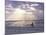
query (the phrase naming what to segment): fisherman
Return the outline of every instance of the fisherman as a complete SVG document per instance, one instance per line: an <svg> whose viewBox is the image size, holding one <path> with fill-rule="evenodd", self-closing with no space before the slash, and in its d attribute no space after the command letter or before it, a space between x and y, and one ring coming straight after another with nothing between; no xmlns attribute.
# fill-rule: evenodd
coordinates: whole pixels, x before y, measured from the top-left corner
<svg viewBox="0 0 46 35"><path fill-rule="evenodd" d="M33 21L31 25L33 27L34 26L33 23Z"/></svg>

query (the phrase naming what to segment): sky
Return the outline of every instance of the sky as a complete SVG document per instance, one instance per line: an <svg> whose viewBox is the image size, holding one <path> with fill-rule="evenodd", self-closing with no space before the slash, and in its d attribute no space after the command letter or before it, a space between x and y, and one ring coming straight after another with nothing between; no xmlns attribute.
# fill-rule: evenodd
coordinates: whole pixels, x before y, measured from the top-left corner
<svg viewBox="0 0 46 35"><path fill-rule="evenodd" d="M44 19L44 3L36 2L32 2L20 1L14 1L6 0L5 3L6 15L6 20L37 20Z"/></svg>

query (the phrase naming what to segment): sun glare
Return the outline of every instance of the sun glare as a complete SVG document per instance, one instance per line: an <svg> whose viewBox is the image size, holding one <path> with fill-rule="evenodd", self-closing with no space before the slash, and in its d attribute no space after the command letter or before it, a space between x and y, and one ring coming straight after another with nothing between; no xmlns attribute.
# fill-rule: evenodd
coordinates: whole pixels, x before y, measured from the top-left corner
<svg viewBox="0 0 46 35"><path fill-rule="evenodd" d="M34 17L33 12L26 12L26 11L19 8L18 8L16 9L15 9L13 13L9 18L10 20L34 20L35 19L35 15ZM22 26L20 27L24 26L25 24L25 21L21 21L14 23L13 26ZM29 23L30 25L32 21ZM24 25L23 25L23 24L24 24Z"/></svg>
<svg viewBox="0 0 46 35"><path fill-rule="evenodd" d="M14 13L8 18L12 18L12 20L24 20L24 15L26 11L24 10L20 10L22 9L18 8L14 10Z"/></svg>

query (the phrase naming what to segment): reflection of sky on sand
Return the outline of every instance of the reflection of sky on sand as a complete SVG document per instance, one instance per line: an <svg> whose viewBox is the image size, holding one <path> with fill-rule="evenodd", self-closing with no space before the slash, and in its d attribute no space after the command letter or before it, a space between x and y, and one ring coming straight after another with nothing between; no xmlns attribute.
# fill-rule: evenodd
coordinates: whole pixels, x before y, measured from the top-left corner
<svg viewBox="0 0 46 35"><path fill-rule="evenodd" d="M9 21L13 20L11 21L15 20L13 21L17 20L38 20L43 19L43 8L44 6L43 5L45 4L41 3L30 2L26 2L14 1L7 1L6 4L6 20ZM21 26L22 24L22 27L25 23L25 21L18 21L20 22L16 22L16 25ZM14 27L15 23L12 23L12 24ZM27 22L28 23L30 23L28 24L32 23L32 21L29 22L31 23Z"/></svg>

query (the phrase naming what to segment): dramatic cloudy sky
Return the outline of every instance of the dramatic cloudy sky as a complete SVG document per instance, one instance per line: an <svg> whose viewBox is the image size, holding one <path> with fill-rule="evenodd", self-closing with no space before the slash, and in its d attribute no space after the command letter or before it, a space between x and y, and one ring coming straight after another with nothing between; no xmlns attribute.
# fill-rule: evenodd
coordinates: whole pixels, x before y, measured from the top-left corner
<svg viewBox="0 0 46 35"><path fill-rule="evenodd" d="M6 0L5 6L6 10L6 19L9 20L9 19L12 20L25 20L23 19L28 20L34 20L39 19L43 19L44 13L44 4L42 3L36 2L32 2L20 1L12 1Z"/></svg>

